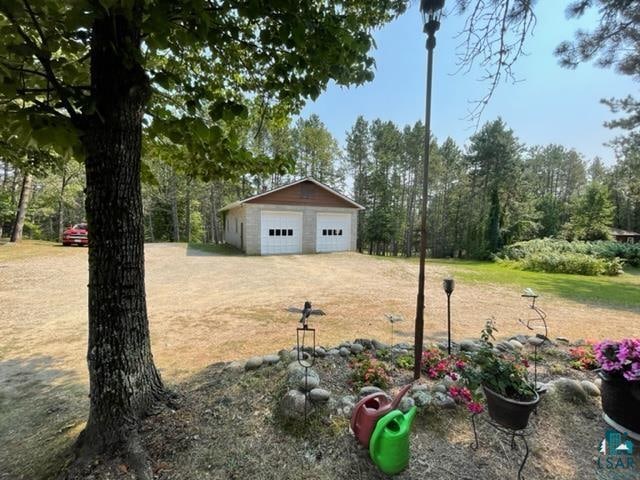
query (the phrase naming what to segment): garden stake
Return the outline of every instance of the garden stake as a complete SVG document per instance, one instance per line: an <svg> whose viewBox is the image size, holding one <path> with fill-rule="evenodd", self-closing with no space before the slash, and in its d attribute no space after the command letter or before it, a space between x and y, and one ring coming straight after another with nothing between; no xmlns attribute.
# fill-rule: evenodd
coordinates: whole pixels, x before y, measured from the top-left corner
<svg viewBox="0 0 640 480"><path fill-rule="evenodd" d="M526 288L520 297L531 299L531 303L530 308L535 311L543 325L545 333L543 338L539 339L542 341L533 343L534 349L534 389L540 393L537 381L537 363L538 357L537 355L538 347L543 345L548 339L548 326L546 320L547 316L546 312L536 305L536 300L539 296L531 288ZM520 323L526 326L530 331L535 329L529 324L533 321L537 321L539 319L528 319L526 322L522 319L518 319ZM537 409L533 413L537 413Z"/></svg>
<svg viewBox="0 0 640 480"><path fill-rule="evenodd" d="M303 308L290 307L286 310L293 313L301 313L301 317L299 321L302 325L296 329L297 344L297 360L300 365L304 367L305 380L304 391L305 396L304 413L304 423L307 424L307 406L309 402L308 379L308 369L313 366L315 362L316 339L315 330L308 327L308 320L311 315L325 315L324 311L317 309L312 309L311 301L305 301ZM308 331L312 336L312 353L309 354L304 351L306 347L306 335Z"/></svg>
<svg viewBox="0 0 640 480"><path fill-rule="evenodd" d="M305 380L304 391L305 396L304 413L304 421L306 426L307 420L307 406L309 401L308 380L308 369L313 366L315 362L315 350L316 346L315 337L315 329L310 329L305 321L302 327L297 327L297 360L300 365L304 367ZM305 342L306 332L311 332L313 347L312 354L309 354L304 351L306 347Z"/></svg>
<svg viewBox="0 0 640 480"><path fill-rule="evenodd" d="M443 288L447 296L447 320L448 342L448 355L451 355L451 316L450 301L451 295L454 291L455 283L452 278L445 278L443 281Z"/></svg>

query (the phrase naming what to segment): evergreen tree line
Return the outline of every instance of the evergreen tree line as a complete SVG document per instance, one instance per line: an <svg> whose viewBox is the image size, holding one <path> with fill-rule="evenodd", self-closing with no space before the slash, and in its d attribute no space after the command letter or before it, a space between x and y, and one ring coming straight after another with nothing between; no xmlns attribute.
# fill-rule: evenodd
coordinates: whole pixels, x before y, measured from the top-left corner
<svg viewBox="0 0 640 480"><path fill-rule="evenodd" d="M640 148L627 138L616 142L617 163L608 169L598 157L589 162L574 150L558 145L528 147L521 142L501 118L487 123L462 147L449 137L441 142L432 137L430 144L429 193L427 219L427 239L429 254L434 257L460 257L485 258L507 245L518 241L547 237L588 240L609 239L611 227L639 231L640 227ZM401 128L391 122L376 120L368 122L360 116L348 133L345 154L347 169L353 180L354 199L366 207L360 218L358 248L373 254L411 256L418 252L421 197L424 127L421 122Z"/></svg>
<svg viewBox="0 0 640 480"><path fill-rule="evenodd" d="M487 123L462 146L449 137L442 141L432 138L428 206L428 247L430 256L484 258L513 242L546 237L593 240L608 238L610 227L640 231L640 147L632 135L614 143L617 162L608 169L598 157L588 162L578 152L560 145L525 147L501 118ZM291 157L291 173L262 176L244 175L240 179L205 181L186 167L189 153L186 147L149 142L145 143L143 196L146 241L223 242L222 219L217 210L228 203L308 175L346 193L366 208L360 215L358 229L358 250L372 254L413 256L417 253L419 242L424 126L420 121L402 128L389 121L358 119L347 134L344 152L316 114L293 122L254 121L246 131L245 144L256 154ZM25 237L58 240L64 227L84 220L84 175L82 166L72 159L52 156L35 171L29 161L0 157L0 233L10 236L19 217L21 198L26 200L23 225Z"/></svg>

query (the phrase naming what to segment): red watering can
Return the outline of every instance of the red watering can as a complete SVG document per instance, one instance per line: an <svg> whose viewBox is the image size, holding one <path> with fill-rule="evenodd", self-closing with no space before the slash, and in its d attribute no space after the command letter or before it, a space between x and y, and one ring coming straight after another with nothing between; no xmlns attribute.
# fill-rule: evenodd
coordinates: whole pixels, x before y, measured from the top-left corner
<svg viewBox="0 0 640 480"><path fill-rule="evenodd" d="M404 386L393 400L389 400L384 392L378 392L368 395L358 402L353 411L351 419L351 429L359 443L368 448L371 435L378 420L385 415L398 407L401 400L411 387L411 384Z"/></svg>

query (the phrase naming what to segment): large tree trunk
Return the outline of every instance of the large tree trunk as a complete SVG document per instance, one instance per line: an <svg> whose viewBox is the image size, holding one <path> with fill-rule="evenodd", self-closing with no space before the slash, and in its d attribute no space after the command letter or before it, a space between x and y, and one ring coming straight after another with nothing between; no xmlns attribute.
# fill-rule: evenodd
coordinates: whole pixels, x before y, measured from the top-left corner
<svg viewBox="0 0 640 480"><path fill-rule="evenodd" d="M10 242L18 242L22 239L24 223L32 185L32 175L28 173L25 173L23 179L22 186L19 199L17 212L12 231Z"/></svg>
<svg viewBox="0 0 640 480"><path fill-rule="evenodd" d="M151 353L144 280L144 230L140 180L142 119L149 92L148 80L143 70L134 60L134 52L140 53L140 36L141 8L134 9L133 17L116 14L96 18L92 31L91 54L91 81L96 101L97 114L91 116L83 127L82 141L86 151L86 211L89 230L89 322L88 361L90 385L90 412L86 427L79 440L82 456L125 449L132 460L140 460L136 432L140 419L153 411L166 394ZM148 466L143 460L135 469L149 475Z"/></svg>

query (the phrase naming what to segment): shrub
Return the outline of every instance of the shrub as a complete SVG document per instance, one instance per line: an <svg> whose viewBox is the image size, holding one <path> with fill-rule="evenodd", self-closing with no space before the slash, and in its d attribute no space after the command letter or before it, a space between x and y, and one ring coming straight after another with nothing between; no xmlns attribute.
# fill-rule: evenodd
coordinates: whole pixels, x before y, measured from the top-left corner
<svg viewBox="0 0 640 480"><path fill-rule="evenodd" d="M568 349L571 357L570 364L572 368L579 370L592 370L598 368L599 364L596 360L594 349L592 345L588 345Z"/></svg>
<svg viewBox="0 0 640 480"><path fill-rule="evenodd" d="M525 270L552 273L560 273L586 275L595 276L593 275L609 274L616 275L621 273L621 264L619 259L608 260L579 253L536 253L527 256L519 262L519 267Z"/></svg>
<svg viewBox="0 0 640 480"><path fill-rule="evenodd" d="M602 274L615 275L622 273L623 263L640 268L640 244L621 243L614 241L596 241L592 242L580 241L569 241L546 238L514 243L505 247L496 255L496 259L522 261L533 255L554 256L563 256L567 254L579 254L606 261L602 266Z"/></svg>
<svg viewBox="0 0 640 480"><path fill-rule="evenodd" d="M415 362L413 356L406 354L408 355L402 355L396 358L395 362L396 366L400 368L409 370L413 370Z"/></svg>
<svg viewBox="0 0 640 480"><path fill-rule="evenodd" d="M372 385L384 389L388 388L390 381L386 365L367 354L360 354L355 359L350 362L350 367L352 368L351 383L354 389L358 390L366 385Z"/></svg>

